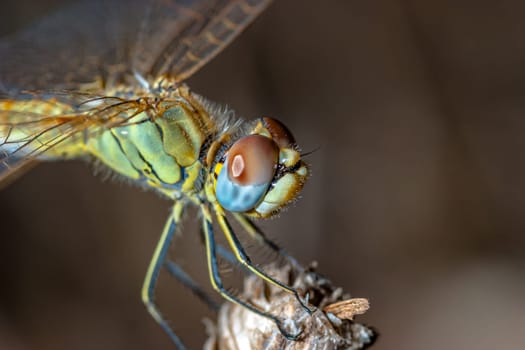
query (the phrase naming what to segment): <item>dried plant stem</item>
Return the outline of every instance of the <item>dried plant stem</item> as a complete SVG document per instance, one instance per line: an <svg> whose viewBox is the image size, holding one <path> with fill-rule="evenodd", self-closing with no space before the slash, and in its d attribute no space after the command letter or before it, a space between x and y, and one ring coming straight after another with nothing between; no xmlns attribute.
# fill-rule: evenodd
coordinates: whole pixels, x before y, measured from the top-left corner
<svg viewBox="0 0 525 350"><path fill-rule="evenodd" d="M308 295L311 304L318 308L311 316L300 306L294 296L282 290L266 284L258 277L249 276L245 279L243 297L263 309L293 321L294 325L303 331L297 341L286 340L272 321L257 315L242 307L227 302L222 306L216 323L209 322L208 327L209 338L205 345L204 350L268 350L272 349L299 350L351 350L364 349L373 344L377 334L370 328L353 321L354 316L366 312L369 306L367 299L352 299L339 288L334 287L329 280L315 273L313 266L295 276L290 266L278 268L273 264L264 269L273 276L292 285L303 295Z"/></svg>

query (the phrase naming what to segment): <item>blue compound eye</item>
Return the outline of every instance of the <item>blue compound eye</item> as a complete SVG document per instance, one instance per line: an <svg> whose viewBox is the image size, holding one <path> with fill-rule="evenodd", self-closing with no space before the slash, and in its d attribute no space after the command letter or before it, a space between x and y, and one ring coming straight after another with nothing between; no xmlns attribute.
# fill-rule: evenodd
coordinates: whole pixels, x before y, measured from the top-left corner
<svg viewBox="0 0 525 350"><path fill-rule="evenodd" d="M235 142L226 154L226 160L219 173L215 186L215 195L221 206L230 211L235 212L246 212L256 207L259 202L263 199L272 181L278 162L279 150L276 144L269 138L259 135L249 135Z"/></svg>

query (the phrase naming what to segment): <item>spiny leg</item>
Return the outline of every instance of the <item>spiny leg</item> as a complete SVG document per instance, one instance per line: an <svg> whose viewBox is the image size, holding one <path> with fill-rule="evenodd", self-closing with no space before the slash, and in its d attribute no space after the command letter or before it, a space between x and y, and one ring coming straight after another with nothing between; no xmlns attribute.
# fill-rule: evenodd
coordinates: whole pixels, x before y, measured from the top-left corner
<svg viewBox="0 0 525 350"><path fill-rule="evenodd" d="M164 264L169 273L180 282L187 288L212 310L217 312L221 306L216 302L200 287L198 283L193 280L179 265L172 261L168 260Z"/></svg>
<svg viewBox="0 0 525 350"><path fill-rule="evenodd" d="M240 213L232 213L237 222L242 226L244 230L260 244L266 245L271 249L287 260L293 267L295 269L300 272L304 272L304 269L293 256L291 256L288 252L266 236L263 231L248 218L244 214Z"/></svg>
<svg viewBox="0 0 525 350"><path fill-rule="evenodd" d="M282 320L276 316L263 311L251 304L238 298L231 293L223 286L219 272L218 261L217 263L215 242L213 232L213 227L211 215L208 209L204 204L201 207L204 217L203 218L203 227L207 256L207 260L210 278L212 285L217 292L226 299L231 302L238 304L259 315L267 318L273 321L277 326L282 334L289 340L295 341L302 333L302 331L297 334L291 334L284 329Z"/></svg>
<svg viewBox="0 0 525 350"><path fill-rule="evenodd" d="M297 292L297 290L273 278L252 263L234 232L227 219L222 209L217 205L215 208L216 216L221 227L232 250L239 262L255 274L269 283L274 285L294 295L297 300L306 312L311 314L316 310L308 308L307 302L304 302Z"/></svg>
<svg viewBox="0 0 525 350"><path fill-rule="evenodd" d="M220 307L202 288L199 284L192 279L180 266L171 260L166 260L165 266L169 273L186 287L192 291L200 300L209 306L212 310L217 311ZM233 253L225 247L220 244L216 244L216 249L217 255L224 259L230 264L241 266L246 272L250 273L252 272L238 261ZM203 234L203 243L204 241L204 232Z"/></svg>
<svg viewBox="0 0 525 350"><path fill-rule="evenodd" d="M212 310L217 312L220 307L220 305L211 298L208 293L206 293L200 285L195 281L175 262L168 258L165 262L164 266L169 273L173 277L187 288Z"/></svg>
<svg viewBox="0 0 525 350"><path fill-rule="evenodd" d="M186 349L181 340L175 333L171 327L162 315L160 311L154 302L154 295L157 281L160 271L164 264L169 247L176 230L176 225L179 221L181 216L183 206L182 202L177 202L174 207L172 215L169 218L164 228L160 239L157 245L149 266L142 289L142 299L149 313L168 335L175 344L179 350L184 350Z"/></svg>
<svg viewBox="0 0 525 350"><path fill-rule="evenodd" d="M229 263L235 266L236 265L240 265L241 267L247 269L242 265L241 265L232 252L225 247L219 243L216 243L216 251L218 255L219 256L224 259ZM202 227L200 231L201 244L205 245L205 240L206 240L205 236L204 227ZM250 272L249 270L246 271Z"/></svg>

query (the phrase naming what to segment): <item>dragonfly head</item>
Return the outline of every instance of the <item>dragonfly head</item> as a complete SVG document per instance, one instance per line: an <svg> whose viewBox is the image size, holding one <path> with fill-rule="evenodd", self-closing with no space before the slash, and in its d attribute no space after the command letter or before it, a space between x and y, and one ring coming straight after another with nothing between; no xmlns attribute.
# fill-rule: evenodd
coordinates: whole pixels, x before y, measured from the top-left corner
<svg viewBox="0 0 525 350"><path fill-rule="evenodd" d="M294 139L289 130L280 122L272 118L264 117L257 120L250 133L234 142L215 165L213 171L213 188L216 199L223 208L232 212L242 212L250 216L261 218L271 216L279 211L296 198L303 186L308 175L308 167L301 158Z"/></svg>

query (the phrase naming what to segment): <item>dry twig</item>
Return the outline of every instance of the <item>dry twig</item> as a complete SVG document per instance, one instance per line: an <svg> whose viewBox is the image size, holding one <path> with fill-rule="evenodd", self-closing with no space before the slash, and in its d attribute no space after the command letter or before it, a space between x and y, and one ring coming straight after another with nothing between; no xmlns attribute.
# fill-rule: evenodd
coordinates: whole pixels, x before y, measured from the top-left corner
<svg viewBox="0 0 525 350"><path fill-rule="evenodd" d="M285 340L273 322L234 304L226 303L222 306L216 324L208 323L208 332L210 336L204 347L205 350L327 350L354 350L367 348L374 342L376 335L372 329L353 321L354 316L366 312L369 306L367 299L352 299L339 288L334 287L329 280L315 273L313 266L296 276L289 265L281 268L272 265L264 269L279 280L288 282L304 295L308 294L310 303L318 308L311 316L303 310L292 295L272 286L266 285L261 279L254 276L247 277L244 284L243 297L263 309L295 321L297 329L303 329L298 341Z"/></svg>

